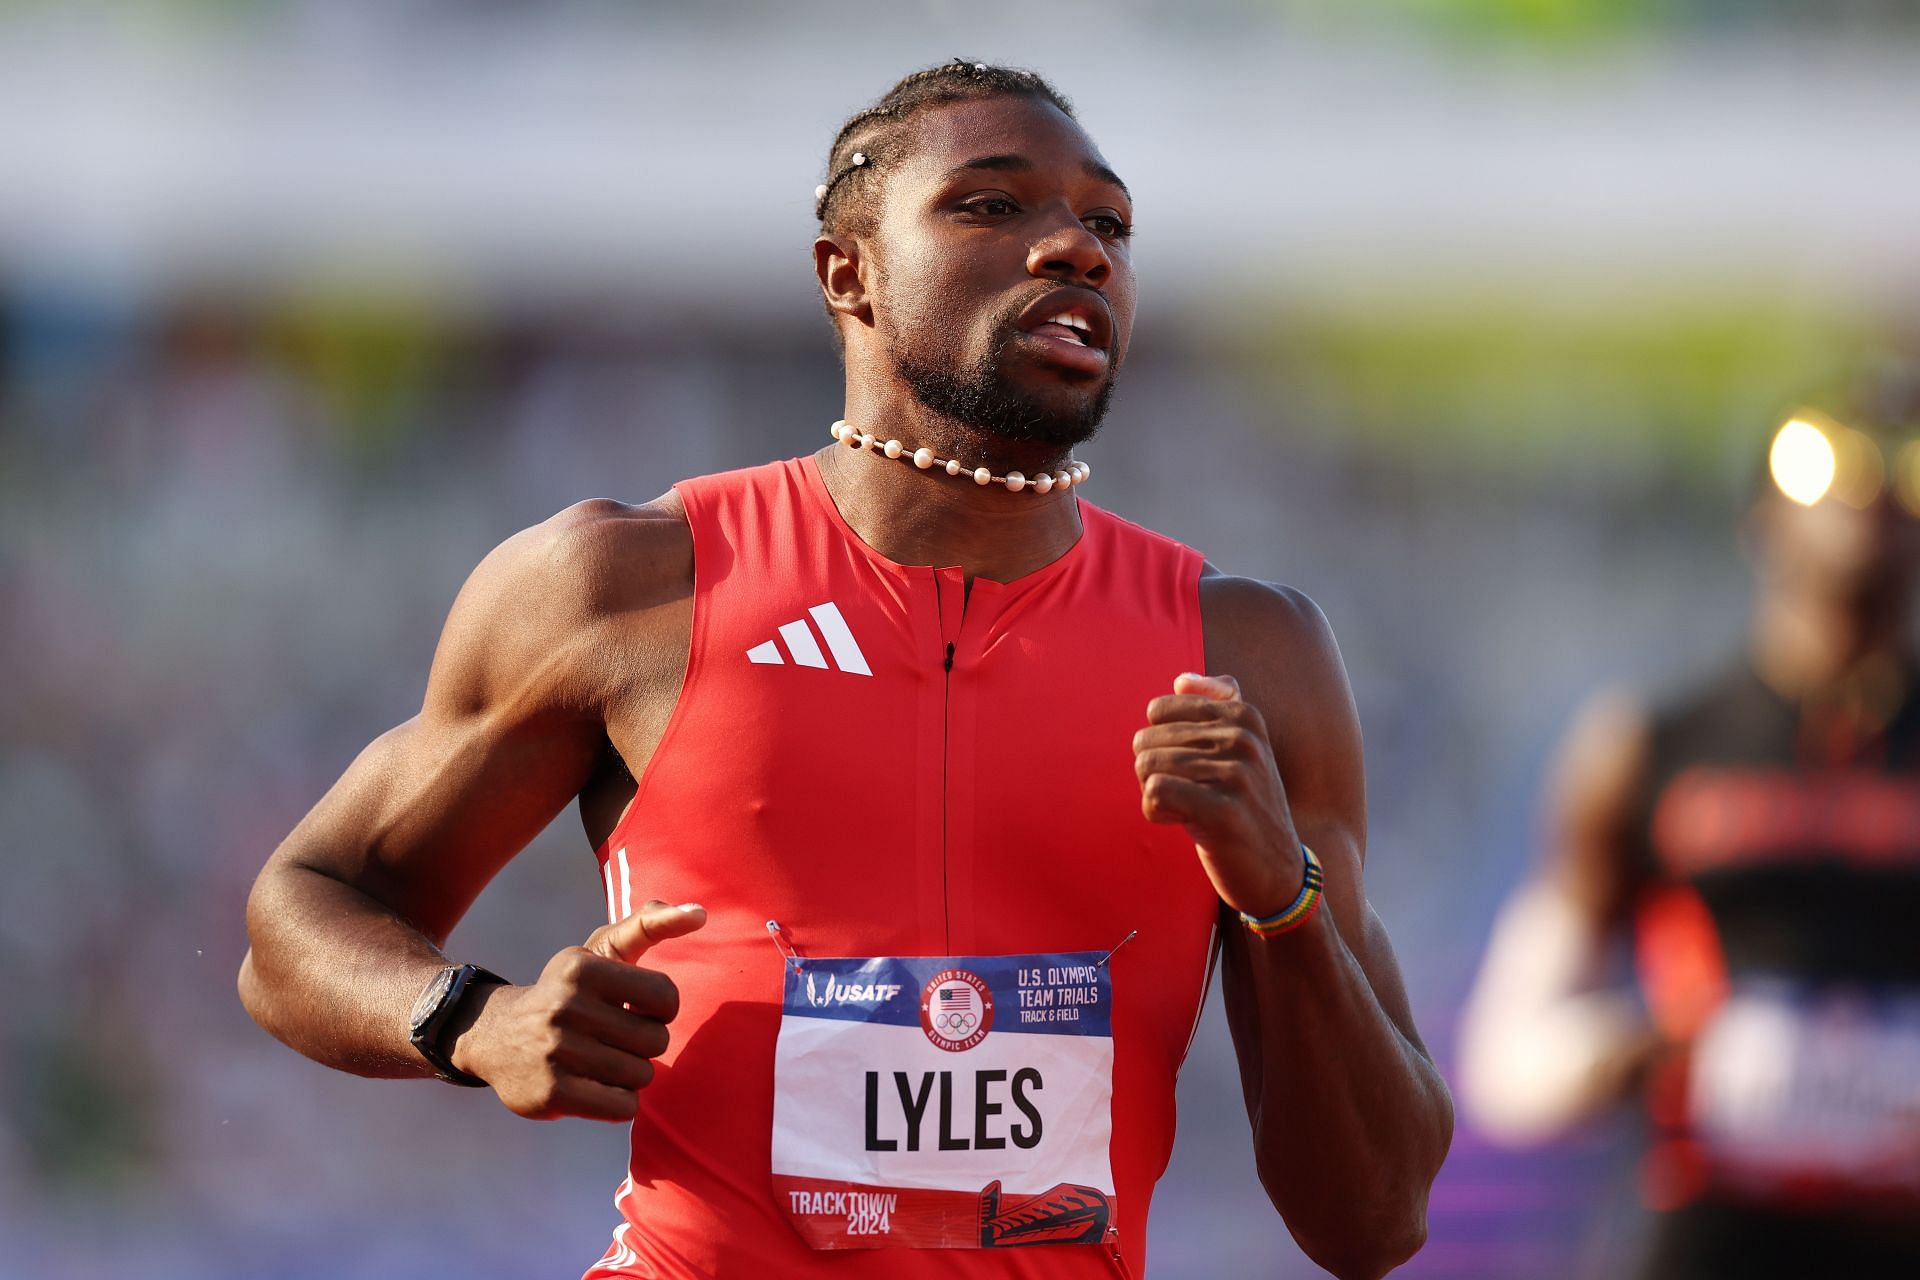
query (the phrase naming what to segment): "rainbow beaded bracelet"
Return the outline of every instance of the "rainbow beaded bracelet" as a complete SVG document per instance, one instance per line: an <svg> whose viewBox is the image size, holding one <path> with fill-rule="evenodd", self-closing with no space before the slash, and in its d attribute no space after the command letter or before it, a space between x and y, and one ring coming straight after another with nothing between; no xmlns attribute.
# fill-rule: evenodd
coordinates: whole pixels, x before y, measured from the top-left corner
<svg viewBox="0 0 1920 1280"><path fill-rule="evenodd" d="M1276 914L1263 918L1256 918L1244 912L1239 912L1239 920L1252 932L1261 936L1275 936L1299 927L1312 917L1323 896L1324 875L1322 865L1312 850L1303 843L1301 847L1305 865L1302 887L1293 902Z"/></svg>

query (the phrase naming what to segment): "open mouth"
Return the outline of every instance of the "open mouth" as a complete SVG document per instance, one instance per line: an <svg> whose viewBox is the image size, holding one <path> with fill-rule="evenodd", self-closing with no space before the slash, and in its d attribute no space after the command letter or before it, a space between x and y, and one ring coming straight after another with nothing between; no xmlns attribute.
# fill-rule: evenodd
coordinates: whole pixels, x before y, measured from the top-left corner
<svg viewBox="0 0 1920 1280"><path fill-rule="evenodd" d="M1095 291L1077 286L1060 286L1049 291L1030 303L1017 319L1018 328L1038 341L1038 348L1052 362L1081 373L1096 373L1107 368L1113 334L1111 313L1104 297Z"/></svg>

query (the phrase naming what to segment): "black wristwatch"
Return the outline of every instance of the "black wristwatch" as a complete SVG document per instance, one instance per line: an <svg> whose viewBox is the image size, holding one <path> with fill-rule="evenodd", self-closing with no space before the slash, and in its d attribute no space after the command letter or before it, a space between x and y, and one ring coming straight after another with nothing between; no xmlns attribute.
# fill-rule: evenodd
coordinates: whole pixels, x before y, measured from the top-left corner
<svg viewBox="0 0 1920 1280"><path fill-rule="evenodd" d="M466 1087L486 1087L487 1081L454 1066L440 1043L447 1027L453 1020L465 996L483 984L506 984L506 980L479 966L465 964L446 967L435 975L416 1001L411 1017L410 1042L435 1069L439 1079Z"/></svg>

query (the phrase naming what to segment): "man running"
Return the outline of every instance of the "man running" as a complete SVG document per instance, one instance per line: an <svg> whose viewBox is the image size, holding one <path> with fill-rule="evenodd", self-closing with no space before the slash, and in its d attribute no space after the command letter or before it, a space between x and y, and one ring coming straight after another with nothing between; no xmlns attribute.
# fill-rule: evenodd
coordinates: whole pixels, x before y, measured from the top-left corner
<svg viewBox="0 0 1920 1280"><path fill-rule="evenodd" d="M1920 398L1890 378L1856 416L1798 412L1774 437L1769 472L1745 525L1759 583L1746 652L1717 674L1649 707L1633 695L1602 694L1571 729L1551 795L1545 864L1503 910L1463 1023L1462 1088L1488 1130L1516 1141L1544 1140L1627 1095L1643 1094L1652 1133L1641 1188L1658 1217L1639 1275L1647 1280L1920 1275L1920 946L1920 674L1910 650L1909 620L1920 539ZM1612 954L1630 941L1638 959L1638 991L1607 982Z"/></svg>
<svg viewBox="0 0 1920 1280"><path fill-rule="evenodd" d="M1175 1083L1218 949L1263 1186L1307 1254L1340 1277L1379 1277L1421 1246L1427 1193L1451 1138L1451 1102L1416 1033L1393 955L1361 883L1365 827L1360 736L1344 671L1325 618L1298 592L1216 572L1193 551L1083 501L1089 470L1071 455L1100 422L1132 332L1131 197L1053 88L1031 73L960 62L910 75L840 131L817 195L817 281L844 355L845 417L817 454L681 483L651 503L585 502L507 541L479 566L452 607L420 713L372 744L270 859L252 894L241 997L263 1027L317 1061L368 1076L429 1076L489 1087L516 1114L633 1122L615 1242L589 1276L1141 1276L1149 1200L1173 1143ZM598 854L609 922L522 985L451 960L440 947L486 883L575 796Z"/></svg>

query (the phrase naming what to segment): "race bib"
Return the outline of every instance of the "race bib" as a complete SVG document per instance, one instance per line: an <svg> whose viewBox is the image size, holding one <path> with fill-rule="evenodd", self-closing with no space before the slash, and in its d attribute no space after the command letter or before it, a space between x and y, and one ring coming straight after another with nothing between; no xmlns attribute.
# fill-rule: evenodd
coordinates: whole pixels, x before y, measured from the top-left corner
<svg viewBox="0 0 1920 1280"><path fill-rule="evenodd" d="M992 957L788 958L776 1057L772 1165L776 1201L812 1248L976 1248L1101 1242L1117 1229L1111 1167L1112 987L1102 952Z"/></svg>
<svg viewBox="0 0 1920 1280"><path fill-rule="evenodd" d="M1920 1191L1920 997L1814 995L1783 986L1759 986L1736 991L1719 1010L1696 1044L1689 1085L1692 1122L1714 1163L1729 1173L1761 1183L1808 1176L1873 1189Z"/></svg>

